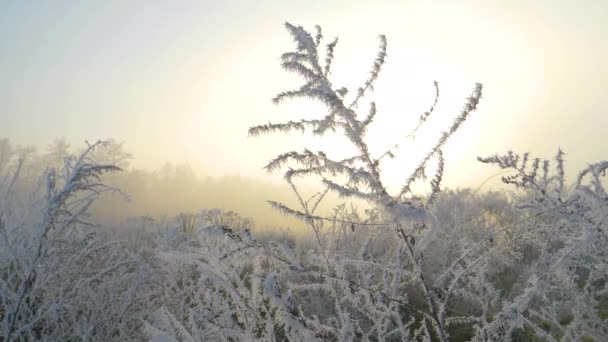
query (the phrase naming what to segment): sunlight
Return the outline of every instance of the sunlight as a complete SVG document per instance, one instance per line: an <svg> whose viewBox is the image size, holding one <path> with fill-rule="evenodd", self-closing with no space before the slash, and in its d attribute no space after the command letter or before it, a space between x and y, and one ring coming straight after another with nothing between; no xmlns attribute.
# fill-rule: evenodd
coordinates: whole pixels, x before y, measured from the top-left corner
<svg viewBox="0 0 608 342"><path fill-rule="evenodd" d="M465 70L459 68L455 65L415 50L394 49L391 54L391 59L385 66L370 99L376 102L378 112L367 133L370 152L377 157L384 154L388 150L398 145L393 151L396 156L394 160L383 158L384 180L391 190L398 189L412 170L436 142L442 133L451 125L452 121L459 113L465 101L474 87L475 81ZM333 83L353 85L350 89L362 83L361 78L367 76L367 68L360 54L352 53L341 58L342 66L334 72ZM350 143L339 133L313 141L314 148L342 158L350 156L356 153ZM421 115L430 109L435 97L434 79L438 81L440 96L434 111L427 121L416 130ZM298 113L319 113L306 118L319 118L322 114L319 105L302 102L297 104ZM451 146L454 152L467 147L474 136L461 136L457 133ZM367 115L369 108L369 101L360 103L359 112L362 116ZM295 112L285 113L291 118L296 118ZM456 168L450 172L459 172Z"/></svg>

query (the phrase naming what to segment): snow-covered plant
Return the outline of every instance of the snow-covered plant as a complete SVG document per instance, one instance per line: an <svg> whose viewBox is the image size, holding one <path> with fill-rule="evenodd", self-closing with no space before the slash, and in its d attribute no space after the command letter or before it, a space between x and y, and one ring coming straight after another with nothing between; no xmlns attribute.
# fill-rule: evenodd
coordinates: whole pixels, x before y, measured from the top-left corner
<svg viewBox="0 0 608 342"><path fill-rule="evenodd" d="M217 208L211 209L203 209L200 214L200 219L203 220L205 226L209 226L213 225L218 226L226 226L231 228L231 229L240 231L246 229L251 229L254 225L254 221L250 218L243 217L237 213L233 211L228 210L228 211Z"/></svg>
<svg viewBox="0 0 608 342"><path fill-rule="evenodd" d="M70 340L76 337L86 340L93 338L104 339L121 336L120 331L131 319L126 313L132 302L134 285L141 277L133 267L137 260L111 249L115 243L105 243L96 238L93 226L87 221L88 209L101 194L116 191L102 182L102 175L120 170L116 166L97 163L92 157L93 151L104 146L103 141L88 146L80 155L65 156L62 169L48 169L40 182L42 192L23 198L18 203L13 190L18 181L23 160L17 160L5 179L9 179L8 185L3 185L0 203L0 337L4 341L45 339L58 340ZM115 303L122 295L125 300L121 306Z"/></svg>
<svg viewBox="0 0 608 342"><path fill-rule="evenodd" d="M608 324L600 312L601 301L605 299L608 292L608 225L608 198L600 178L608 167L608 162L604 161L590 165L581 171L572 187L566 187L564 154L560 149L554 160L554 169L552 173L550 160L530 159L528 153L520 155L512 152L478 159L482 162L493 164L512 173L503 177L503 182L514 185L524 190L521 208L527 213L523 221L501 245L508 246L515 244L511 250L522 254L517 257L525 263L518 280L521 287L513 292L509 302L505 304L494 320L482 328L479 335L483 339L507 339L515 328L527 328L548 340L572 340L585 336L599 341L608 334Z"/></svg>
<svg viewBox="0 0 608 342"><path fill-rule="evenodd" d="M146 332L152 338L163 336L182 341L201 341L214 340L237 341L273 341L277 340L310 341L316 340L311 330L307 328L289 294L281 291L279 280L299 265L290 246L275 242L263 246L252 237L248 228L237 232L226 226L197 226L193 234L184 233L178 229L167 229L158 239L159 264L162 269L160 308L146 323Z"/></svg>
<svg viewBox="0 0 608 342"><path fill-rule="evenodd" d="M340 131L356 150L356 154L345 158L337 159L323 151L313 152L306 148L303 152L292 151L281 154L267 164L264 168L269 172L274 172L288 164L293 165L284 173L284 178L296 195L300 208L294 209L277 202L270 202L275 208L306 221L310 226L321 249L324 272L333 276L342 277L343 269L323 251L320 235L325 217L318 216L315 212L327 192L332 191L344 198L365 200L386 213L386 227L392 227L402 243L397 254L405 253L408 263L401 263L402 268L408 268L425 298L423 331L431 330L444 342L447 338L436 297L425 280L421 268L422 252L431 240L437 227L427 209L439 192L444 169L443 150L448 140L460 127L472 112L476 110L481 98L482 84L476 84L471 96L467 99L460 113L409 175L398 193L390 195L381 178L381 167L384 157L394 157L395 145L379 155L371 154L366 137L368 126L376 119L377 109L373 101L369 103L369 110L362 112L360 103L372 92L387 57L387 41L385 36L379 36L380 47L367 80L350 96L347 88L334 86L331 81L331 69L335 48L339 40L335 39L325 46L325 59L321 57L322 34L320 27L316 27L317 32L314 36L303 28L286 23L286 27L296 43L296 49L281 56L282 67L287 71L295 73L304 79L304 83L300 88L278 94L273 100L277 105L287 99L302 98L318 101L326 107L328 113L320 119L291 121L279 124L271 123L250 128L249 135L253 136L273 132L309 131L317 135L323 135ZM326 191L309 199L304 199L295 183L295 179L312 175L320 176ZM426 173L432 159L436 159L438 165L436 173L430 181L431 191L426 203L421 203L412 192L412 186L415 181L427 179ZM421 115L420 124L424 123L436 107L437 98L429 111ZM351 323L342 318L344 329L352 329ZM439 93L437 82L435 83L437 97ZM348 316L340 311L337 315ZM340 177L346 181L340 183Z"/></svg>

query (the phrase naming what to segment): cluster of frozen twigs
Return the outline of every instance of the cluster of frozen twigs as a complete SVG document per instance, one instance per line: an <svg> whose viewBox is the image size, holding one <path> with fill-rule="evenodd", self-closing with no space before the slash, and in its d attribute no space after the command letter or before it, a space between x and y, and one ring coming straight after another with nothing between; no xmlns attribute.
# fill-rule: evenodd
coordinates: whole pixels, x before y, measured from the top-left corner
<svg viewBox="0 0 608 342"><path fill-rule="evenodd" d="M198 218L196 230L186 230L184 226L168 230L157 238L155 248L163 286L161 307L146 319L145 332L151 336L177 340L199 341L203 340L388 341L439 339L438 327L433 327L433 319L438 318L448 341L497 341L545 339L567 341L581 339L600 341L606 332L605 302L607 298L605 240L586 240L585 228L596 226L583 225L573 213L559 214L555 206L531 209L514 206L511 199L496 193L478 194L466 190L444 192L438 196L431 212L440 228L431 242L422 250L417 250L417 261L413 261L405 243L397 238L386 216L377 209L361 213L345 206L338 207L319 230L319 236L301 240L277 239L259 240L248 229L211 225ZM437 314L433 315L425 288L432 295ZM525 203L530 195L514 203Z"/></svg>

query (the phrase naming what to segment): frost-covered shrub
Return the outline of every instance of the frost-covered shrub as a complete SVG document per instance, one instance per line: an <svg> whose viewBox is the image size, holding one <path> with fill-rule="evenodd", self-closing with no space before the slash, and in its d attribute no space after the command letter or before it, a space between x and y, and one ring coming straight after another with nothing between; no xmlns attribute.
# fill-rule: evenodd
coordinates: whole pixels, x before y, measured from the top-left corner
<svg viewBox="0 0 608 342"><path fill-rule="evenodd" d="M146 331L151 337L166 336L180 340L202 341L211 340L244 341L259 340L263 341L278 340L314 340L313 334L306 327L288 293L282 293L278 281L290 272L290 267L297 267L297 261L290 246L274 242L263 246L253 239L248 229L237 232L225 226L201 226L191 235L175 229L168 229L158 240L159 261L162 272L160 282L162 286L161 307L146 323Z"/></svg>
<svg viewBox="0 0 608 342"><path fill-rule="evenodd" d="M510 152L485 158L479 158L480 162L494 164L513 173L502 178L504 183L516 185L523 192L519 206L526 216L504 243L513 259L511 267L519 266L518 277L501 311L491 323L481 328L481 336L495 339L508 337L515 327L530 329L539 336L549 339L571 340L585 336L600 340L608 334L608 322L601 316L602 300L608 290L608 233L606 223L608 216L608 198L600 178L608 167L608 162L593 163L580 172L574 184L569 188L566 183L564 154L560 149L555 158L552 173L550 160L530 159L528 153L521 155Z"/></svg>
<svg viewBox="0 0 608 342"><path fill-rule="evenodd" d="M118 171L116 166L97 163L92 157L93 151L105 147L102 141L87 147L80 155L66 155L61 169L47 169L40 181L40 191L27 196L14 190L20 185L20 174L28 160L16 153L9 157L3 156L2 183L0 187L0 310L0 339L8 341L21 340L124 339L133 337L128 334L137 330L132 327L139 324L132 312L139 298L134 294L141 283L143 271L139 269L139 259L114 247L121 242L105 242L99 238L93 226L86 221L89 207L101 194L114 190L103 183L100 178L106 173Z"/></svg>

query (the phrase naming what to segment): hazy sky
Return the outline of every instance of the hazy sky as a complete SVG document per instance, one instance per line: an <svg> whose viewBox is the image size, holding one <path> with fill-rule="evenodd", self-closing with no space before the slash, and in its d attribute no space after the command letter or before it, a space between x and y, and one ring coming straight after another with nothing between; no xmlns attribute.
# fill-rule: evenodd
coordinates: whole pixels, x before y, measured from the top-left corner
<svg viewBox="0 0 608 342"><path fill-rule="evenodd" d="M280 135L246 138L250 125L324 115L318 106L297 103L276 107L269 100L277 93L299 85L299 79L280 70L279 54L292 49L293 43L282 25L286 21L312 29L316 23L323 27L326 38L340 36L334 72L335 83L355 89L364 80L377 50L377 34L386 34L389 42L387 65L374 94L379 110L376 127L369 134L375 152L394 144L416 125L419 114L428 108L433 94L432 80L439 80L442 93L436 119L412 141L401 146L402 164L387 165L389 183L397 184L408 172L402 171L431 143L432 132L447 127L476 81L485 84L482 107L457 135L448 151L447 182L449 186L478 184L496 169L476 162L474 157L513 149L551 157L560 145L565 150L572 169L608 157L605 131L608 126L608 103L605 99L608 72L608 1L347 1L15 1L0 1L0 134L18 143L43 146L57 137L64 137L76 147L86 140L112 137L125 142L127 150L135 155L134 166L155 169L165 162L189 163L211 175L236 174L263 176L261 167L273 156L288 149L301 149L308 137L287 138ZM328 152L339 154L345 149L341 139L326 139L305 144L319 150L329 142Z"/></svg>

